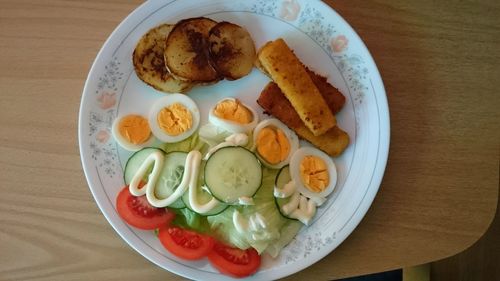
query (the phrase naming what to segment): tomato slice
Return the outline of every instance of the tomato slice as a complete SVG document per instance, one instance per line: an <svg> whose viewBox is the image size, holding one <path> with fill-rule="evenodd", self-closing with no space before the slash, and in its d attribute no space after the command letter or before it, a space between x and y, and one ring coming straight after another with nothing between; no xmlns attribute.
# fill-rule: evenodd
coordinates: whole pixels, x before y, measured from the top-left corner
<svg viewBox="0 0 500 281"><path fill-rule="evenodd" d="M260 266L261 262L261 258L255 249L251 248L243 250L225 245L219 242L216 242L212 251L208 254L208 258L212 265L222 273L237 277L246 277L256 272Z"/></svg>
<svg viewBox="0 0 500 281"><path fill-rule="evenodd" d="M204 257L212 250L214 243L214 238L189 230L174 226L165 226L160 228L158 236L163 246L174 255L187 260L196 260Z"/></svg>
<svg viewBox="0 0 500 281"><path fill-rule="evenodd" d="M137 228L145 230L152 230L167 225L174 219L175 215L174 213L170 212L165 208L157 208L150 205L145 196L136 197L131 194L128 186L125 186L117 196L116 203L118 213L125 222Z"/></svg>

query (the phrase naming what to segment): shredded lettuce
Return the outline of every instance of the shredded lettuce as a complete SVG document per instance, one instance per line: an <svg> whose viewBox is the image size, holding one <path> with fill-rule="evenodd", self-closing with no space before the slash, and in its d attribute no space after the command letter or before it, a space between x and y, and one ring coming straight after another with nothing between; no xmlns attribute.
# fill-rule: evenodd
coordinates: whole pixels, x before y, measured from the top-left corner
<svg viewBox="0 0 500 281"><path fill-rule="evenodd" d="M262 185L253 198L255 205L245 206L231 206L220 214L213 216L207 218L210 227L215 230L215 236L225 242L241 249L246 249L250 247L254 248L260 253L264 252L269 246L279 240L281 231L283 227L289 220L281 216L275 204L273 195L274 181L278 170L264 169ZM248 218L258 212L264 219L266 223L266 231L269 235L264 238L254 239L254 236L249 232L241 233L237 231L233 223L233 213L238 210L244 218Z"/></svg>
<svg viewBox="0 0 500 281"><path fill-rule="evenodd" d="M226 137L227 137L232 134L231 133L227 131L226 131L221 128L209 123L208 123L204 125L199 129L199 136L202 141L206 143L211 147L212 147L224 141Z"/></svg>
<svg viewBox="0 0 500 281"><path fill-rule="evenodd" d="M175 218L172 222L172 224L180 227L190 229L202 233L207 233L210 231L210 227L207 221L206 217L200 215L194 212L187 208L180 209L168 209L176 214Z"/></svg>
<svg viewBox="0 0 500 281"><path fill-rule="evenodd" d="M233 133L225 130L212 124L208 123L208 124L202 126L199 130L199 136L201 140L206 143L209 147L213 147L225 141L226 138L233 134ZM253 139L252 134L253 133L249 132L245 134L247 134L249 138L249 143L244 147L251 150L253 143Z"/></svg>
<svg viewBox="0 0 500 281"><path fill-rule="evenodd" d="M303 225L299 222L284 218L279 212L275 203L273 193L274 183L278 170L272 169L264 168L263 173L262 185L253 198L255 204L247 206L231 206L221 213L213 216L203 216L196 213L187 208L171 210L176 213L176 217L171 224L196 231L202 233L208 233L223 242L234 246L241 249L247 249L251 247L257 250L259 254L265 252L274 257L278 255L282 248L292 241ZM193 135L185 140L180 142L163 144L161 148L167 152L178 151L188 152L192 150L199 150L203 154L207 151L208 147L212 147L224 141L231 133L213 125L208 124L201 127L198 133ZM263 217L266 223L265 231L267 235L258 237L258 239L249 232L241 233L237 231L233 223L233 212L238 211L243 217L248 219L251 216L258 213ZM250 133L249 138L249 142L245 147L249 149L252 149L252 136ZM200 174L200 185L203 181L202 174Z"/></svg>
<svg viewBox="0 0 500 281"><path fill-rule="evenodd" d="M268 246L265 250L271 257L276 258L284 247L290 243L301 229L303 225L302 223L296 220L288 220L281 230L280 233L280 238L275 241Z"/></svg>
<svg viewBox="0 0 500 281"><path fill-rule="evenodd" d="M198 150L203 153L206 148L206 147L205 143L201 140L198 133L194 133L193 135L186 139L182 141L174 143L165 143L161 145L161 148L167 153L175 151L189 152L193 150Z"/></svg>

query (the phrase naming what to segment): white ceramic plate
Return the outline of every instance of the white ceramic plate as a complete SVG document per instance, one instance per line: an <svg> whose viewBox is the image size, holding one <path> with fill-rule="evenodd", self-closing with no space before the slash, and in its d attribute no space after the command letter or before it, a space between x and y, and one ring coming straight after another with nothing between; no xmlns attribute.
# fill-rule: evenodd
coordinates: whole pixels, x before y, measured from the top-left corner
<svg viewBox="0 0 500 281"><path fill-rule="evenodd" d="M384 86L376 66L366 47L356 33L335 11L321 1L281 0L272 1L266 0L178 0L174 1L150 1L145 3L128 16L109 37L96 58L85 85L81 104L79 120L79 139L81 158L90 189L103 214L118 233L127 243L146 258L165 269L188 278L203 280L225 280L230 278L219 274L206 260L191 262L178 259L164 249L152 231L141 231L130 227L121 220L115 209L115 197L124 184L122 167L129 154L117 146L110 133L111 122L119 114L134 112L147 112L153 102L164 95L140 81L133 70L131 56L138 39L151 28L162 23L173 23L185 18L204 16L220 21L224 20L236 23L248 29L258 48L267 41L282 37L293 48L300 59L318 73L326 75L331 83L337 86L346 97L346 104L337 117L340 127L348 132L352 142L342 156L334 159L338 169L338 182L335 190L325 205L320 208L311 226L305 227L276 260L265 257L261 268L250 280L277 279L304 269L329 254L354 230L370 206L377 192L385 169L389 144L389 115ZM251 74L237 81L223 81L211 86L194 88L189 94L199 105L202 117L202 124L206 123L208 109L218 100L227 96L236 96L262 113L255 101L269 79L254 68Z"/></svg>

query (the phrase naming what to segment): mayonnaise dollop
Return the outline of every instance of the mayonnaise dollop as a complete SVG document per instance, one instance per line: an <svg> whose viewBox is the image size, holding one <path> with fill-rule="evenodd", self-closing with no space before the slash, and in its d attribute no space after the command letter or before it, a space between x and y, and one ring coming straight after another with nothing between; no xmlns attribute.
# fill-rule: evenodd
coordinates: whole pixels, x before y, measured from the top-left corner
<svg viewBox="0 0 500 281"><path fill-rule="evenodd" d="M309 200L305 197L302 195L300 195L300 200L298 208L291 212L290 217L293 218L297 219L306 225L309 225L316 212L316 203L311 200Z"/></svg>
<svg viewBox="0 0 500 281"><path fill-rule="evenodd" d="M233 213L233 223L237 231L241 234L248 234L254 240L267 240L271 239L278 238L280 234L275 231L269 231L267 223L265 219L261 214L257 212L253 214L246 220L236 209Z"/></svg>
<svg viewBox="0 0 500 281"><path fill-rule="evenodd" d="M279 198L286 198L292 195L296 190L296 186L293 180L291 180L291 181L284 185L283 188L280 188L276 186L274 188L274 192L273 190L274 197Z"/></svg>
<svg viewBox="0 0 500 281"><path fill-rule="evenodd" d="M286 198L290 197L289 201L281 207L281 211L286 215L292 218L298 219L298 220L307 225L309 224L316 213L316 207L319 206L325 202L326 198L313 198L309 199L301 194L297 189L293 180L285 184L281 189L275 186L274 191L274 196L278 198Z"/></svg>

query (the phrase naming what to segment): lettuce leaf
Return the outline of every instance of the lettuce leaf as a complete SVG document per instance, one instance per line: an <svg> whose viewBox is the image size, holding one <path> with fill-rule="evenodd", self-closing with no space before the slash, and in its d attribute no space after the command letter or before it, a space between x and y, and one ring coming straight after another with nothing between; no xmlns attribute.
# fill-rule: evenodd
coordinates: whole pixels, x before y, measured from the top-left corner
<svg viewBox="0 0 500 281"><path fill-rule="evenodd" d="M272 244L279 240L283 226L287 223L288 219L282 217L275 204L273 195L274 181L278 170L264 169L263 174L263 181L261 187L253 198L256 205L246 206L231 206L223 212L217 215L208 217L207 219L210 226L215 232L216 237L224 242L244 250L250 247L256 248L259 254L263 252ZM240 212L244 218L248 218L258 212L264 219L267 225L266 231L269 235L265 238L255 239L251 232L239 233L234 226L232 218L235 211Z"/></svg>
<svg viewBox="0 0 500 281"><path fill-rule="evenodd" d="M203 151L207 148L206 147L205 143L201 140L198 133L194 133L193 135L186 139L182 141L174 143L165 143L161 145L161 147L165 152L169 153L174 151L189 152L193 150L199 150L203 155Z"/></svg>
<svg viewBox="0 0 500 281"><path fill-rule="evenodd" d="M231 206L221 213L217 215L205 217L194 212L187 208L170 210L176 213L176 217L172 224L180 227L193 230L202 233L208 233L223 242L241 249L246 249L252 247L257 250L259 254L265 252L269 254L273 257L277 256L283 247L290 243L302 227L300 222L295 221L284 218L279 212L275 203L273 193L274 183L278 170L264 168L262 184L253 198L255 205L247 206ZM178 151L188 152L192 150L199 150L204 154L208 148L224 141L231 133L209 124L201 127L199 131L183 141L175 143L164 143L161 148L167 152ZM266 231L269 235L255 239L250 232L242 233L238 232L234 226L233 221L233 212L238 211L244 218L248 218L258 212L264 219L267 225ZM252 136L250 133L249 138L249 143L246 147L251 149L252 145ZM199 183L203 183L202 178Z"/></svg>
<svg viewBox="0 0 500 281"><path fill-rule="evenodd" d="M211 147L212 147L224 141L226 137L227 137L232 134L231 133L221 128L209 123L208 123L204 125L199 129L199 136L202 141L206 143Z"/></svg>
<svg viewBox="0 0 500 281"><path fill-rule="evenodd" d="M225 141L226 138L233 134L232 133L212 124L209 123L202 126L199 130L199 136L201 140L206 143L209 147L213 147ZM247 134L249 138L249 142L244 148L251 149L253 145L253 137L251 131L245 134Z"/></svg>
<svg viewBox="0 0 500 281"><path fill-rule="evenodd" d="M266 248L265 252L269 254L271 257L276 258L284 247L290 243L301 229L303 225L302 223L296 220L288 220L281 230L280 234L280 238L271 244Z"/></svg>
<svg viewBox="0 0 500 281"><path fill-rule="evenodd" d="M168 209L176 214L175 218L172 222L172 224L180 227L190 229L200 233L207 233L210 231L210 227L207 221L206 217L202 216L195 212L194 212L187 208L180 209Z"/></svg>

